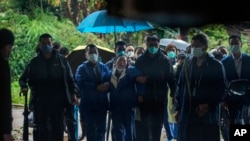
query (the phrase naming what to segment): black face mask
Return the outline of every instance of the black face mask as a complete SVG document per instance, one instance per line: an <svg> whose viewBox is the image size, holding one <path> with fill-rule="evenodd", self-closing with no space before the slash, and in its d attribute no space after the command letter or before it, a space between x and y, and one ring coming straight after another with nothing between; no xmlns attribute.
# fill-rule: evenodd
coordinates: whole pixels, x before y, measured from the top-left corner
<svg viewBox="0 0 250 141"><path fill-rule="evenodd" d="M41 51L44 53L51 53L52 51L52 47L49 45L45 45L41 47Z"/></svg>

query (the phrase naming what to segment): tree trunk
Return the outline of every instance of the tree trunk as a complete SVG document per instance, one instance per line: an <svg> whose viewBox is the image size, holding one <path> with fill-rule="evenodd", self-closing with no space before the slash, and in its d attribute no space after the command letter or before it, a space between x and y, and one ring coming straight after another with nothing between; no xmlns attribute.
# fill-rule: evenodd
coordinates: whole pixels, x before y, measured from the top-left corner
<svg viewBox="0 0 250 141"><path fill-rule="evenodd" d="M89 16L88 5L89 4L88 0L82 0L81 6L82 10L81 8L82 12L82 19L86 17L88 14Z"/></svg>
<svg viewBox="0 0 250 141"><path fill-rule="evenodd" d="M73 23L76 25L78 25L79 21L79 4L78 0L72 0L72 4L73 14L72 20L73 18Z"/></svg>
<svg viewBox="0 0 250 141"><path fill-rule="evenodd" d="M179 37L180 39L185 41L188 42L189 42L188 34L189 30L189 28L183 28L183 27L178 30L180 30L179 33L180 33Z"/></svg>
<svg viewBox="0 0 250 141"><path fill-rule="evenodd" d="M65 6L66 12L65 17L70 18L68 19L72 19L71 8L71 0L67 0Z"/></svg>
<svg viewBox="0 0 250 141"><path fill-rule="evenodd" d="M40 0L40 3L41 11L43 14L43 4L42 0Z"/></svg>

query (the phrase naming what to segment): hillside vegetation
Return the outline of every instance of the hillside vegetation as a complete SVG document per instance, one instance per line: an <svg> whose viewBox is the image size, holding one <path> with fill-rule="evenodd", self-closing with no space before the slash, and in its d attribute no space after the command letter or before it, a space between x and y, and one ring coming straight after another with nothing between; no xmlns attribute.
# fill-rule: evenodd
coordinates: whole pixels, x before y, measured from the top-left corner
<svg viewBox="0 0 250 141"><path fill-rule="evenodd" d="M76 28L72 22L66 19L61 20L59 21L55 16L48 14L42 14L38 11L36 11L36 14L33 19L30 18L26 15L21 15L11 10L0 14L0 23L1 27L5 27L11 29L14 33L16 38L11 57L10 61L12 68L11 72L13 77L12 78L13 80L17 80L27 63L32 57L36 55L35 48L37 45L39 36L44 33L48 33L52 35L54 41L60 42L62 46L66 46L71 50L76 47L80 45L85 45L89 43L92 43L106 47L109 47L109 45L95 35L90 33L83 34L76 30Z"/></svg>

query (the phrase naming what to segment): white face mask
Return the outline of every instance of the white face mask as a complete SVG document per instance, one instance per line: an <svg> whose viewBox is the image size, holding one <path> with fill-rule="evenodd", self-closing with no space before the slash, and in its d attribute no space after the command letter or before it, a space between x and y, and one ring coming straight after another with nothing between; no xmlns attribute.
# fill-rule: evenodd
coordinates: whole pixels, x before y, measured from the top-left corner
<svg viewBox="0 0 250 141"><path fill-rule="evenodd" d="M198 47L196 48L191 48L191 53L194 57L198 58L202 56L204 52L203 49L203 47Z"/></svg>
<svg viewBox="0 0 250 141"><path fill-rule="evenodd" d="M232 52L233 53L240 52L241 51L241 47L238 45L231 45L230 48Z"/></svg>
<svg viewBox="0 0 250 141"><path fill-rule="evenodd" d="M93 63L97 62L98 60L98 55L96 54L90 54L87 56L87 60Z"/></svg>
<svg viewBox="0 0 250 141"><path fill-rule="evenodd" d="M128 57L133 57L134 56L134 52L132 51L128 51L130 52L127 52Z"/></svg>

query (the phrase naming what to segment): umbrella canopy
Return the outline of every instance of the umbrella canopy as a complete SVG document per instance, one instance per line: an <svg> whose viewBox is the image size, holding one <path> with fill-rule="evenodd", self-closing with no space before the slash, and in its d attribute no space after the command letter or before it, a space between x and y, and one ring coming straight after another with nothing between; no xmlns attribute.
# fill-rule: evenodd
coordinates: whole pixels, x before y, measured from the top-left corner
<svg viewBox="0 0 250 141"><path fill-rule="evenodd" d="M186 50L186 49L190 44L189 43L179 39L166 38L162 38L162 40L161 38L159 44L163 46L167 46L169 44L174 44L178 49L182 50Z"/></svg>
<svg viewBox="0 0 250 141"><path fill-rule="evenodd" d="M74 75L77 68L80 64L86 60L85 53L85 49L87 45L82 45L84 46L79 46L73 49L71 53L67 56L67 58L71 67L73 73ZM114 57L115 55L114 51L110 49L100 46L96 45L98 49L99 53L100 60L105 63Z"/></svg>
<svg viewBox="0 0 250 141"><path fill-rule="evenodd" d="M119 17L111 16L107 13L107 10L99 10L101 11L97 11L90 14L85 18L83 20L76 29L81 32L84 33L88 32L99 33L115 33L113 34L120 32L136 32L142 30L146 30L155 28L147 21L142 21L127 19ZM116 41L116 37L115 35L115 39Z"/></svg>

